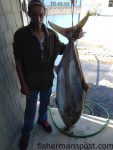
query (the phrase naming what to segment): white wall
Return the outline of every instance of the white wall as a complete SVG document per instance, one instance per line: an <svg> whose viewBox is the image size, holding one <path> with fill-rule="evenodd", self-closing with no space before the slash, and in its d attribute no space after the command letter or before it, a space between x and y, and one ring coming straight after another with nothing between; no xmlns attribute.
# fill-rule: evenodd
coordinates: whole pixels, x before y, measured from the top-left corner
<svg viewBox="0 0 113 150"><path fill-rule="evenodd" d="M80 40L81 41L87 44L86 45L87 47L88 43L90 45L92 45L92 47L98 45L96 46L101 46L105 48L112 48L113 50L113 29L112 31L113 25L113 16L93 16L89 17L89 18L87 22L83 28L83 29L86 33L85 37Z"/></svg>

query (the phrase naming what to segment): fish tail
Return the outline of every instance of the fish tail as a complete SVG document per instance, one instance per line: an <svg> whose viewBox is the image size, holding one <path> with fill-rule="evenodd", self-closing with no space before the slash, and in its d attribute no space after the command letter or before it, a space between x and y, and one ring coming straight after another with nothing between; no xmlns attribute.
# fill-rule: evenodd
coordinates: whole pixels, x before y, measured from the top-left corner
<svg viewBox="0 0 113 150"><path fill-rule="evenodd" d="M62 35L68 38L68 40L71 36L72 38L72 35L79 31L80 31L87 21L90 15L90 12L88 11L84 18L76 25L72 27L68 28L64 28L57 25L53 23L48 21L50 26L56 31Z"/></svg>

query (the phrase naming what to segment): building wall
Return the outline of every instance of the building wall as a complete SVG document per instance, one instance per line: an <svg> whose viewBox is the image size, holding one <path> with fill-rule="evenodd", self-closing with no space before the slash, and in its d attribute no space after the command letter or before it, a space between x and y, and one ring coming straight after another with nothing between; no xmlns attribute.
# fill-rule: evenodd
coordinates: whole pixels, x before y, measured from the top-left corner
<svg viewBox="0 0 113 150"><path fill-rule="evenodd" d="M22 123L24 104L22 99L23 99L22 95L19 92L19 84L17 76L15 69L15 67L13 55L13 50L12 46L13 40L13 35L15 31L19 27L23 25L20 12L20 5L19 0L0 0L0 150L3 150L10 149L11 142L13 141L20 130Z"/></svg>
<svg viewBox="0 0 113 150"><path fill-rule="evenodd" d="M96 1L92 0L82 0L81 3L81 18L87 10L90 10L94 12L95 11L97 15L106 16L113 16L113 7L111 6L110 8L109 3L111 3L109 2L113 0L95 0Z"/></svg>

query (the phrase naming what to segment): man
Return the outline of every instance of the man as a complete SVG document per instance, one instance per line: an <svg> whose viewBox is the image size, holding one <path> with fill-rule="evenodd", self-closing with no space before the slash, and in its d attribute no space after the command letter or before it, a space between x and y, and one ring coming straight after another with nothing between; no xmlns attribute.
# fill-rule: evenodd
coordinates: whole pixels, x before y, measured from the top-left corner
<svg viewBox="0 0 113 150"><path fill-rule="evenodd" d="M25 150L27 148L29 139L30 132L34 127L34 121L36 110L37 98L40 93L40 98L39 115L37 123L43 127L45 131L49 133L53 131L50 124L48 123L47 118L47 108L49 104L49 101L52 89L53 80L54 76L53 72L54 64L56 58L58 54L63 54L64 49L67 46L60 42L57 35L53 30L49 29L43 24L43 20L46 12L45 11L45 6L42 0L31 0L28 5L28 14L31 20L30 24L16 31L14 37L14 42L13 44L15 61L16 65L16 68L20 83L21 87L21 93L25 95L26 97L26 107L24 117L24 124L22 129L20 141L19 145L21 150ZM76 39L81 37L79 33L76 35Z"/></svg>

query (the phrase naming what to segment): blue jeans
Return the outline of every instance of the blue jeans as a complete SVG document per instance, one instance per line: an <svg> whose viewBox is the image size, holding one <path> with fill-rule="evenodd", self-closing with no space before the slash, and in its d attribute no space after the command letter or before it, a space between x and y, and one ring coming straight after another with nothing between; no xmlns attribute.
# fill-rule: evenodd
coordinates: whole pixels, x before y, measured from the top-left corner
<svg viewBox="0 0 113 150"><path fill-rule="evenodd" d="M49 89L38 91L32 91L29 93L30 94L26 96L26 107L24 115L24 124L22 130L22 135L28 135L30 132L34 127L34 121L36 112L37 102L38 94L41 94L39 95L40 97L39 101L40 99L39 114L38 121L48 120L47 119L47 111L49 103L52 90L52 88L49 88Z"/></svg>

